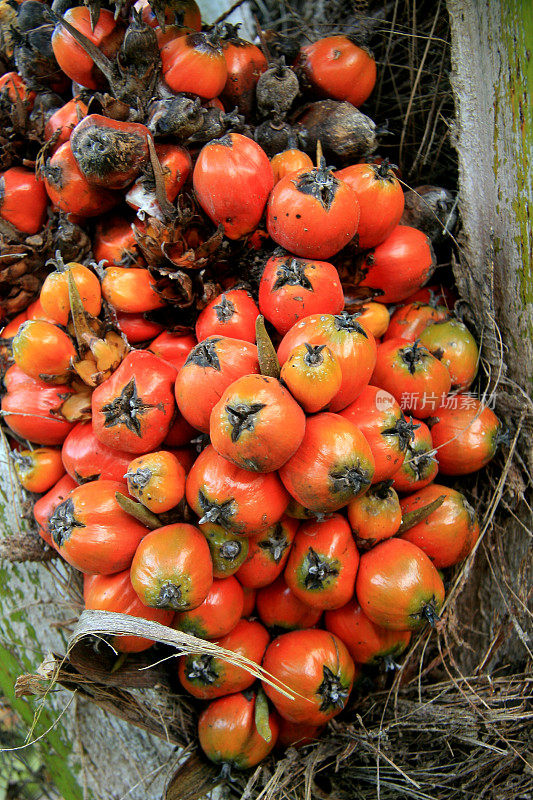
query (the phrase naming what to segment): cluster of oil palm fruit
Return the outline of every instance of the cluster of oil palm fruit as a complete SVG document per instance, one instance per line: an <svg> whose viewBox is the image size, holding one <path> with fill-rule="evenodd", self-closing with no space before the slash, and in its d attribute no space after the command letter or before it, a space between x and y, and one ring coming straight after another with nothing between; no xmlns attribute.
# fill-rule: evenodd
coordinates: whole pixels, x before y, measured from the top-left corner
<svg viewBox="0 0 533 800"><path fill-rule="evenodd" d="M180 657L177 674L183 689L199 701L199 742L209 759L243 769L257 764L276 747L302 746L319 736L329 720L344 710L362 671L402 655L414 630L436 623L446 595L441 571L466 559L480 536L475 511L448 478L480 470L492 457L501 437L499 420L472 392L480 357L474 336L452 312L453 292L428 283L436 264L424 223L433 222L430 198L404 192L393 167L377 155L376 124L358 109L371 94L377 75L373 56L340 33L301 45L290 65L270 57L265 33L258 46L240 38L235 26L204 27L195 0L88 7L28 0L2 4L4 74L0 79L1 154L0 213L4 380L2 413L20 482L37 497L33 512L43 540L84 577L85 608L120 612L162 623L211 641L265 669L270 678L261 685L249 671L213 653ZM154 643L139 637L115 636L111 644L123 653L140 652Z"/></svg>

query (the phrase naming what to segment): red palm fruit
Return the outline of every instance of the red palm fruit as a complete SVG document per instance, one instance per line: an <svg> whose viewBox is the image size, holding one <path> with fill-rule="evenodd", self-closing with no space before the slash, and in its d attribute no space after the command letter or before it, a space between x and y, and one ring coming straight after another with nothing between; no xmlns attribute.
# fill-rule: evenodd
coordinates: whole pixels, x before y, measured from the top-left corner
<svg viewBox="0 0 533 800"><path fill-rule="evenodd" d="M160 358L172 364L178 371L183 366L192 350L196 346L197 342L196 337L191 333L164 331L153 340L147 349L154 353Z"/></svg>
<svg viewBox="0 0 533 800"><path fill-rule="evenodd" d="M406 226L398 225L386 240L369 252L365 257L362 269L366 271L364 285L383 292L379 297L380 302L395 303L405 299L415 292L430 277L435 265L434 254L428 237L419 230Z"/></svg>
<svg viewBox="0 0 533 800"><path fill-rule="evenodd" d="M71 274L78 291L82 305L87 312L94 316L98 316L101 309L101 290L99 278L89 269L80 263L74 262L66 263L59 257L54 260L50 260L46 263L55 265L55 270L46 277L41 289L40 298L42 308L46 315L62 326L67 326L71 311L68 281Z"/></svg>
<svg viewBox="0 0 533 800"><path fill-rule="evenodd" d="M427 622L434 625L444 601L444 588L441 577L428 557L417 546L396 537L382 542L361 556L356 585L356 596L363 611L376 625L393 630L416 630Z"/></svg>
<svg viewBox="0 0 533 800"><path fill-rule="evenodd" d="M319 168L299 170L282 178L274 187L270 195L267 210L267 229L272 239L282 247L297 256L310 259L328 259L337 253L352 240L357 231L359 220L359 207L356 194L348 185L334 176L322 159Z"/></svg>
<svg viewBox="0 0 533 800"><path fill-rule="evenodd" d="M273 473L254 473L242 469L221 457L210 444L198 457L187 478L186 487L186 495L188 504L200 518L200 523L211 522L221 526L227 530L243 535L259 534L280 520L288 503L288 495L277 475Z"/></svg>
<svg viewBox="0 0 533 800"><path fill-rule="evenodd" d="M61 69L69 78L85 88L96 90L104 87L106 83L103 75L94 62L92 58L65 28L58 22L52 36L52 46L55 57ZM98 47L104 55L112 60L120 46L124 33L124 28L116 23L113 12L101 8L97 23L93 26L89 8L85 6L68 9L62 16L66 21Z"/></svg>
<svg viewBox="0 0 533 800"><path fill-rule="evenodd" d="M339 509L368 488L374 474L374 460L369 446L363 435L354 424L337 414L321 413L307 419L306 429L303 441L293 457L281 467L279 474L287 491L306 508L318 513L329 513Z"/></svg>
<svg viewBox="0 0 533 800"><path fill-rule="evenodd" d="M174 367L148 351L137 350L128 354L116 371L92 393L92 421L94 434L103 444L132 453L141 454L150 452L160 445L167 435L171 425L175 406L173 392L176 371Z"/></svg>
<svg viewBox="0 0 533 800"><path fill-rule="evenodd" d="M263 667L276 679L296 693L292 700L267 683L263 684L264 690L282 717L290 721L300 723L322 724L331 719L342 711L348 700L356 673L355 665L344 644L338 637L326 631L318 630L302 630L283 634L276 639L268 647L263 660Z"/></svg>
<svg viewBox="0 0 533 800"><path fill-rule="evenodd" d="M324 729L323 724L293 723L280 717L280 728L277 743L283 750L289 747L299 748L317 741L320 737Z"/></svg>
<svg viewBox="0 0 533 800"><path fill-rule="evenodd" d="M255 681L254 675L222 658L208 654L198 655L191 655L180 658L178 673L181 684L193 696L200 699L212 699L244 690L250 687ZM225 649L242 656L260 665L270 638L268 631L258 622L241 619L229 633L217 640L216 644Z"/></svg>
<svg viewBox="0 0 533 800"><path fill-rule="evenodd" d="M276 378L253 374L240 377L228 387L212 411L210 419L210 437L212 445L219 454L243 469L259 472L275 472L296 452L302 441L305 430L305 415L301 408Z"/></svg>
<svg viewBox="0 0 533 800"><path fill-rule="evenodd" d="M142 455L130 462L125 477L127 481L129 493L155 514L167 512L174 508L183 499L185 491L185 470L174 454L163 450Z"/></svg>
<svg viewBox="0 0 533 800"><path fill-rule="evenodd" d="M58 109L50 116L46 122L44 130L44 137L46 141L50 140L56 131L60 131L54 147L56 149L70 139L72 131L76 126L82 117L86 115L88 108L81 95L77 95Z"/></svg>
<svg viewBox="0 0 533 800"><path fill-rule="evenodd" d="M336 513L326 520L313 522L309 521L302 524L295 537L284 573L285 581L295 596L308 606L324 609L338 608L343 606L353 595L357 570L359 562L359 555L355 546L350 527L344 518Z"/></svg>
<svg viewBox="0 0 533 800"><path fill-rule="evenodd" d="M350 186L356 193L360 208L360 218L357 232L359 249L364 250L375 247L385 241L399 223L404 209L404 194L401 186L387 159L380 163L365 163L348 166L336 172L336 176Z"/></svg>
<svg viewBox="0 0 533 800"><path fill-rule="evenodd" d="M291 546L298 527L298 521L285 516L281 520L261 534L249 537L249 550L247 559L236 573L236 577L243 586L249 588L261 588L270 584L281 574L289 556Z"/></svg>
<svg viewBox="0 0 533 800"><path fill-rule="evenodd" d="M2 396L1 407L6 424L15 434L31 442L44 445L61 445L75 424L61 417L60 409L67 398L73 394L72 387L65 385L50 385L27 375L14 364L6 373L3 380L8 392Z"/></svg>
<svg viewBox="0 0 533 800"><path fill-rule="evenodd" d="M247 769L255 766L269 754L275 746L279 729L278 716L273 712L268 713L268 725L270 732L270 740L266 740L257 727L255 714L256 694L248 691L219 698L210 703L200 716L198 722L198 730L200 746L205 754L211 761L239 769Z"/></svg>
<svg viewBox="0 0 533 800"><path fill-rule="evenodd" d="M187 358L176 379L175 394L178 407L185 418L193 427L205 433L209 432L211 412L223 393L235 380L243 375L259 372L257 348L254 344L231 338L221 337L210 337L193 348Z"/></svg>
<svg viewBox="0 0 533 800"><path fill-rule="evenodd" d="M292 350L287 361L283 364L280 377L293 396L307 413L314 413L327 407L330 402L339 391L342 381L342 372L338 361L326 345L312 345L305 343Z"/></svg>
<svg viewBox="0 0 533 800"><path fill-rule="evenodd" d="M360 306L359 322L365 329L371 332L376 339L382 337L386 332L390 323L390 316L388 308L384 304L371 301Z"/></svg>
<svg viewBox="0 0 533 800"><path fill-rule="evenodd" d="M125 483L107 480L96 480L75 488L61 504L57 506L49 517L47 524L57 550L66 561L80 571L85 573L112 574L128 568L141 539L148 533L147 528L136 520L119 506L115 496L117 492L122 493L128 492Z"/></svg>
<svg viewBox="0 0 533 800"><path fill-rule="evenodd" d="M241 113L249 117L253 110L255 101L255 88L260 75L265 72L268 66L266 58L260 48L238 36L237 27L226 24L222 44L223 52L227 70L227 79L220 96L229 110L236 107Z"/></svg>
<svg viewBox="0 0 533 800"><path fill-rule="evenodd" d="M343 608L325 612L325 624L326 628L344 642L350 654L356 663L375 665L383 661L387 665L405 651L411 639L411 631L393 630L381 627L370 620L363 612L355 597L347 603Z"/></svg>
<svg viewBox="0 0 533 800"><path fill-rule="evenodd" d="M61 458L61 453L59 449L45 448L37 448L32 450L14 450L10 453L14 463L14 467L21 484L27 491L38 493L46 492L58 482L65 472Z"/></svg>
<svg viewBox="0 0 533 800"><path fill-rule="evenodd" d="M199 525L200 530L205 537L210 551L213 564L213 575L215 579L222 579L234 575L247 557L249 546L249 539L232 532L219 525L207 522Z"/></svg>
<svg viewBox="0 0 533 800"><path fill-rule="evenodd" d="M425 486L433 481L438 471L438 464L430 430L426 424L418 420L410 419L413 426L413 438L407 446L405 458L401 466L392 476L394 489L398 492L412 492Z"/></svg>
<svg viewBox="0 0 533 800"><path fill-rule="evenodd" d="M76 350L70 337L56 325L42 320L28 320L22 324L12 342L14 360L18 367L31 377L51 383L61 383L68 380L71 361L77 356Z"/></svg>
<svg viewBox="0 0 533 800"><path fill-rule="evenodd" d="M256 597L256 606L259 617L268 628L277 631L288 631L312 628L317 625L322 615L322 609L312 607L299 600L286 583L283 576L279 576L274 582L258 590Z"/></svg>
<svg viewBox="0 0 533 800"><path fill-rule="evenodd" d="M131 220L127 215L114 213L99 219L96 224L93 240L93 252L97 262L104 260L108 261L110 266L142 266L143 262L137 248Z"/></svg>
<svg viewBox="0 0 533 800"><path fill-rule="evenodd" d="M31 111L36 96L35 92L30 90L21 76L17 72L11 71L3 74L0 78L0 96L7 97L12 104L25 103Z"/></svg>
<svg viewBox="0 0 533 800"><path fill-rule="evenodd" d="M466 326L457 320L451 319L427 327L420 333L420 342L437 358L444 364L450 374L453 390L463 391L469 388L476 376L478 371L479 351L475 339Z"/></svg>
<svg viewBox="0 0 533 800"><path fill-rule="evenodd" d="M70 141L66 141L47 161L41 171L44 179L44 186L53 205L62 212L82 218L98 216L107 212L119 202L119 194L107 189L91 185L82 173L77 163L71 148Z"/></svg>
<svg viewBox="0 0 533 800"><path fill-rule="evenodd" d="M158 28L163 17L166 27L170 27L177 17L181 20L184 27L191 30L200 31L202 27L201 11L195 0L170 0L167 2L163 3L163 10L156 15L149 4L143 6L141 14L143 22L153 28Z"/></svg>
<svg viewBox="0 0 533 800"><path fill-rule="evenodd" d="M375 463L375 470L372 482L379 483L392 477L403 463L409 443L413 440L414 432L413 424L407 422L399 404L389 392L368 384L355 401L338 413L358 427L365 437L370 447Z"/></svg>
<svg viewBox="0 0 533 800"><path fill-rule="evenodd" d="M389 480L375 485L365 494L352 500L348 505L348 517L359 550L369 549L382 540L390 538L399 530L402 519L402 511L397 493L392 487L393 480Z"/></svg>
<svg viewBox="0 0 533 800"><path fill-rule="evenodd" d="M166 197L169 203L173 203L187 180L192 169L191 157L186 149L174 144L155 144L155 151L163 172L163 181ZM153 172L145 169L132 185L125 197L126 202L136 211L140 210L146 214L163 220L163 213L155 195L155 187L153 179Z"/></svg>
<svg viewBox="0 0 533 800"><path fill-rule="evenodd" d="M32 235L38 233L46 221L47 196L43 183L39 181L34 172L22 167L13 167L0 174L0 218L10 223L20 232Z"/></svg>
<svg viewBox="0 0 533 800"><path fill-rule="evenodd" d="M33 513L39 527L39 534L48 545L55 548L51 533L48 528L48 519L51 517L57 506L63 502L71 491L77 487L77 483L67 474L60 478L56 484L44 495L35 502L33 509Z"/></svg>
<svg viewBox="0 0 533 800"><path fill-rule="evenodd" d="M141 600L147 606L182 611L196 608L204 601L213 582L212 564L208 544L197 527L184 523L175 523L154 530L147 534L137 548L131 564L130 574L133 587Z"/></svg>
<svg viewBox="0 0 533 800"><path fill-rule="evenodd" d="M427 326L447 319L449 315L448 309L444 306L435 306L418 302L402 305L396 309L392 315L389 326L384 336L385 341L389 339L396 338L402 339L408 342L413 342L420 337L421 334Z"/></svg>
<svg viewBox="0 0 533 800"><path fill-rule="evenodd" d="M271 163L274 175L275 185L283 178L299 170L310 170L314 167L312 160L307 154L300 150L294 149L288 149L277 154L271 158Z"/></svg>
<svg viewBox="0 0 533 800"><path fill-rule="evenodd" d="M462 493L438 484L432 484L401 500L401 508L404 515L430 504L442 496L445 498L443 504L423 520L402 534L401 538L419 547L431 560L438 569L449 567L464 560L472 550L479 536L479 524L474 510Z"/></svg>
<svg viewBox="0 0 533 800"><path fill-rule="evenodd" d="M220 42L214 31L210 34L194 32L186 36L179 36L163 44L160 51L162 66L162 75L168 87L175 93L193 93L205 99L215 98L220 94L225 85L227 77L227 68Z"/></svg>
<svg viewBox="0 0 533 800"><path fill-rule="evenodd" d="M260 146L251 139L236 133L230 133L222 138L209 143L202 148L194 168L193 179L195 194L204 211L215 224L223 226L225 235L232 240L238 239L252 232L258 226L274 182L272 168L267 156Z"/></svg>
<svg viewBox="0 0 533 800"><path fill-rule="evenodd" d="M215 579L204 601L195 609L176 613L173 624L174 628L204 639L214 639L224 636L234 629L243 614L244 602L244 595L242 587L237 579L231 576L223 579Z"/></svg>
<svg viewBox="0 0 533 800"><path fill-rule="evenodd" d="M450 391L451 379L447 368L425 348L417 342L410 344L400 339L391 339L379 345L375 369L371 379L372 384L391 393L400 404L403 410L423 419L431 415Z"/></svg>
<svg viewBox="0 0 533 800"><path fill-rule="evenodd" d="M155 281L150 274L148 269L140 268L111 266L105 269L102 285L102 293L107 302L118 312L129 313L144 313L164 307L165 303L155 290Z"/></svg>
<svg viewBox="0 0 533 800"><path fill-rule="evenodd" d="M225 336L250 342L255 344L255 323L259 310L249 292L243 289L232 289L212 299L208 305L201 311L196 323L196 336L199 342L211 336Z"/></svg>
<svg viewBox="0 0 533 800"><path fill-rule="evenodd" d="M359 323L357 314L351 315L344 312L338 315L324 314L313 314L297 322L282 339L278 349L278 357L282 366L288 358L292 350L299 345L307 343L313 345L326 344L339 362L342 373L342 381L340 389L329 405L330 411L339 411L353 402L370 380L376 361L376 345L374 337Z"/></svg>
<svg viewBox="0 0 533 800"><path fill-rule="evenodd" d="M329 262L306 259L297 259L289 254L272 256L267 262L259 286L259 308L264 317L273 324L277 331L283 335L299 320L312 314L341 314L344 304L344 296L337 269Z"/></svg>
<svg viewBox="0 0 533 800"><path fill-rule="evenodd" d="M131 583L129 569L112 575L84 575L84 600L86 609L107 611L124 614L164 625L170 625L174 615L173 610L157 609L149 608L143 604L137 595ZM155 642L144 637L121 635L123 636L112 636L109 641L110 645L120 652L127 653L137 653L147 649Z"/></svg>
<svg viewBox="0 0 533 800"><path fill-rule="evenodd" d="M315 42L301 47L298 61L313 89L319 92L321 96L338 100L345 100L357 107L363 104L372 92L376 81L376 63L371 53L353 43L346 35L333 35L319 39Z"/></svg>
<svg viewBox="0 0 533 800"><path fill-rule="evenodd" d="M106 446L99 441L94 434L91 423L79 422L70 432L64 441L61 453L64 466L69 475L79 484L102 478L122 482L131 460L131 454Z"/></svg>
<svg viewBox="0 0 533 800"><path fill-rule="evenodd" d="M243 606L242 617L249 618L253 613L255 606L257 591L248 587L243 586L243 592L244 602Z"/></svg>
<svg viewBox="0 0 533 800"><path fill-rule="evenodd" d="M440 473L450 475L462 475L477 471L487 464L493 457L502 438L501 422L490 408L473 397L460 394L449 398L437 408L431 420L431 435L434 447L437 451Z"/></svg>
<svg viewBox="0 0 533 800"><path fill-rule="evenodd" d="M196 437L198 433L185 419L178 410L176 410L173 422L163 443L166 448L180 448L189 444L192 439Z"/></svg>

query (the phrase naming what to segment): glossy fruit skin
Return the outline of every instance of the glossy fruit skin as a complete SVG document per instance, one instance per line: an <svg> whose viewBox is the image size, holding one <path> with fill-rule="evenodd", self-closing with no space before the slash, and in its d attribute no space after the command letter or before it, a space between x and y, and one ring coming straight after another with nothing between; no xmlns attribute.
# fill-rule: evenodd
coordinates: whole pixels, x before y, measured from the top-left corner
<svg viewBox="0 0 533 800"><path fill-rule="evenodd" d="M71 360L75 358L77 354L71 339L67 334L54 324L40 320L28 320L22 324L14 338L12 344L15 363L28 375L33 378L54 383L61 383L67 379Z"/></svg>
<svg viewBox="0 0 533 800"><path fill-rule="evenodd" d="M409 644L411 637L411 631L392 630L380 627L366 617L355 597L342 608L325 612L325 623L326 629L338 636L345 644L351 656L356 663L374 665L378 664L383 660L393 659L401 655Z"/></svg>
<svg viewBox="0 0 533 800"><path fill-rule="evenodd" d="M213 567L213 575L215 579L223 579L235 574L246 559L249 551L249 539L227 530L221 526L213 523L202 523L199 527L207 542L210 550Z"/></svg>
<svg viewBox="0 0 533 800"><path fill-rule="evenodd" d="M370 447L375 463L375 469L372 483L379 483L392 477L403 463L409 442L413 439L412 425L408 424L400 406L391 393L372 385L367 385L354 402L338 413L358 427L365 437Z"/></svg>
<svg viewBox="0 0 533 800"><path fill-rule="evenodd" d="M213 522L234 533L247 536L261 533L281 519L288 502L288 495L276 473L255 473L241 469L223 458L209 445L198 457L187 478L186 487L187 502L203 522Z"/></svg>
<svg viewBox="0 0 533 800"><path fill-rule="evenodd" d="M341 387L329 405L330 410L336 412L348 406L361 392L369 382L375 366L377 350L374 337L358 321L357 315L351 315L344 312L338 315L322 314L313 314L297 322L282 339L277 352L281 366L287 359L291 351L300 344L327 345L340 364L342 373Z"/></svg>
<svg viewBox="0 0 533 800"><path fill-rule="evenodd" d="M322 614L322 609L311 607L301 601L286 584L284 578L281 574L273 583L259 589L256 596L256 605L257 613L262 622L271 630L279 632L313 628L318 624Z"/></svg>
<svg viewBox="0 0 533 800"><path fill-rule="evenodd" d="M48 545L55 548L51 533L48 528L48 519L53 513L56 507L67 497L70 492L77 487L77 483L67 474L62 476L55 485L44 495L35 502L33 509L33 513L39 527L39 534Z"/></svg>
<svg viewBox="0 0 533 800"><path fill-rule="evenodd" d="M176 457L168 451L156 451L139 457L130 462L125 476L130 494L155 514L167 512L173 508L183 499L185 491L185 470Z"/></svg>
<svg viewBox="0 0 533 800"><path fill-rule="evenodd" d="M46 492L56 484L64 474L60 450L49 448L38 448L33 450L22 450L13 452L15 470L21 484L27 491L39 493Z"/></svg>
<svg viewBox="0 0 533 800"><path fill-rule="evenodd" d="M53 319L59 324L63 326L67 325L70 313L70 307L68 285L68 274L70 273L78 290L84 309L93 316L98 316L101 309L101 291L99 279L92 271L82 264L72 262L65 265L65 269L57 269L46 277L41 289L40 298L43 310L47 316Z"/></svg>
<svg viewBox="0 0 533 800"><path fill-rule="evenodd" d="M192 170L191 157L186 149L174 144L155 144L155 151L163 170L163 180L167 200L172 204L185 184ZM125 197L126 203L136 210L140 209L160 219L163 217L152 183L146 176L141 174L132 185Z"/></svg>
<svg viewBox="0 0 533 800"><path fill-rule="evenodd" d="M184 656L180 660L178 670L179 678L183 687L196 698L207 700L245 690L255 682L255 677L249 672L218 657L205 654ZM268 632L259 622L241 619L229 633L216 641L217 645L247 658L255 663L260 664L270 639Z"/></svg>
<svg viewBox="0 0 533 800"><path fill-rule="evenodd" d="M191 350L177 377L175 385L175 394L178 407L185 418L193 427L205 433L210 431L210 418L212 410L226 389L239 377L252 373L260 373L256 346L245 341L224 337L209 337Z"/></svg>
<svg viewBox="0 0 533 800"><path fill-rule="evenodd" d="M470 387L476 377L478 369L479 352L476 341L466 326L458 320L451 319L427 327L420 333L420 342L437 358L444 364L450 374L452 385L452 390L464 391Z"/></svg>
<svg viewBox="0 0 533 800"><path fill-rule="evenodd" d="M34 172L22 167L12 167L0 174L0 218L10 223L21 232L31 235L38 233L46 221L47 196L42 182L38 180Z"/></svg>
<svg viewBox="0 0 533 800"><path fill-rule="evenodd" d="M201 311L196 323L196 336L199 342L211 336L225 336L255 344L255 323L259 310L249 292L243 289L232 289L216 297Z"/></svg>
<svg viewBox="0 0 533 800"><path fill-rule="evenodd" d="M133 588L130 578L129 569L112 575L84 575L84 594L85 608L126 614L163 625L170 625L174 615L173 610L155 609L149 608L142 603ZM155 642L141 636L112 636L111 644L118 651L124 653L134 653L141 652L149 648Z"/></svg>
<svg viewBox="0 0 533 800"><path fill-rule="evenodd" d="M238 769L246 769L255 766L269 754L275 746L279 729L278 716L273 712L269 713L268 722L271 733L271 742L266 742L258 732L255 721L255 710L256 694L239 693L213 700L200 715L198 723L199 742L204 753L212 762L227 764Z"/></svg>
<svg viewBox="0 0 533 800"><path fill-rule="evenodd" d="M399 223L404 209L404 195L401 185L387 163L378 164L358 164L349 166L336 172L336 176L348 184L356 193L360 208L360 219L357 233L359 249L364 250L375 247L385 241Z"/></svg>
<svg viewBox="0 0 533 800"><path fill-rule="evenodd" d="M285 581L295 596L305 604L322 610L342 607L353 595L359 558L350 527L344 518L336 513L324 521L309 521L302 524L297 533L292 547L284 574Z"/></svg>
<svg viewBox="0 0 533 800"><path fill-rule="evenodd" d="M43 170L44 184L47 193L53 205L58 209L68 214L72 214L83 218L98 216L107 212L116 205L119 200L118 194L104 188L92 186L86 179L79 168L71 148L70 141L66 141L48 160Z"/></svg>
<svg viewBox="0 0 533 800"><path fill-rule="evenodd" d="M131 220L122 213L115 213L101 218L96 222L93 240L93 253L97 262L104 260L110 262L109 266L140 266L144 263L139 254L136 243Z"/></svg>
<svg viewBox="0 0 533 800"><path fill-rule="evenodd" d="M171 425L175 406L173 392L173 386L176 374L175 368L148 351L137 350L129 353L112 376L95 389L92 396L92 421L94 434L102 444L132 453L141 454L149 452L158 447L166 437Z"/></svg>
<svg viewBox="0 0 533 800"><path fill-rule="evenodd" d="M323 725L302 724L293 723L281 718L280 721L280 729L278 737L277 744L281 749L286 750L288 747L299 748L317 741L324 729Z"/></svg>
<svg viewBox="0 0 533 800"><path fill-rule="evenodd" d="M267 229L272 239L279 245L295 255L310 259L327 260L349 243L356 233L359 221L359 205L354 191L346 184L338 179L323 164L320 168L299 170L284 177L275 185L270 195L267 208Z"/></svg>
<svg viewBox="0 0 533 800"><path fill-rule="evenodd" d="M444 365L425 348L416 342L412 345L400 339L391 339L378 346L376 365L371 380L372 384L391 393L400 404L403 410L415 414L419 418L424 419L432 415L441 402L449 393L451 386L450 374Z"/></svg>
<svg viewBox="0 0 533 800"><path fill-rule="evenodd" d="M338 361L326 345L312 345L305 343L293 349L281 370L280 379L287 387L295 399L308 414L317 412L326 408L338 392L342 383L342 372Z"/></svg>
<svg viewBox="0 0 533 800"><path fill-rule="evenodd" d="M228 387L212 411L210 419L210 437L212 445L219 454L242 469L263 473L276 471L295 453L302 441L305 430L305 414L291 395L276 378L252 374L239 378Z"/></svg>
<svg viewBox="0 0 533 800"><path fill-rule="evenodd" d="M438 572L428 557L415 545L398 538L391 538L379 544L361 556L356 585L356 596L364 614L379 626L392 630L415 630L423 626L428 619L433 620L440 610L444 601L444 586Z"/></svg>
<svg viewBox="0 0 533 800"><path fill-rule="evenodd" d="M87 114L87 104L82 100L79 94L56 111L50 116L46 122L44 130L44 137L46 141L50 140L57 130L61 129L55 145L55 149L69 140L73 129L78 123L80 118Z"/></svg>
<svg viewBox="0 0 533 800"><path fill-rule="evenodd" d="M249 537L249 553L246 560L236 573L236 577L244 587L256 589L269 585L281 574L289 556L291 546L298 527L298 522L284 515L281 520L261 534Z"/></svg>
<svg viewBox="0 0 533 800"><path fill-rule="evenodd" d="M179 612L198 607L205 599L213 582L212 564L208 546L205 538L195 526L184 523L175 523L154 530L147 534L137 548L131 564L130 575L133 587L143 603L148 606L158 608L169 608Z"/></svg>
<svg viewBox="0 0 533 800"><path fill-rule="evenodd" d="M15 365L7 371L4 382L8 391L2 398L1 406L6 424L15 433L31 442L44 445L61 445L75 424L65 420L60 416L59 411L66 397L72 394L72 389L64 384L51 386L42 381L29 377Z"/></svg>
<svg viewBox="0 0 533 800"><path fill-rule="evenodd" d="M108 447L100 442L95 436L90 422L79 422L70 432L64 441L61 453L64 466L67 472L79 485L99 478L123 482L126 471L131 460L131 454Z"/></svg>
<svg viewBox="0 0 533 800"><path fill-rule="evenodd" d="M158 336L163 331L163 326L150 320L146 319L142 313L132 314L128 314L121 312L117 312L117 319L120 329L131 345L144 343Z"/></svg>
<svg viewBox="0 0 533 800"><path fill-rule="evenodd" d="M225 235L230 239L236 240L252 232L258 225L274 183L272 168L267 156L260 146L251 139L236 133L230 133L222 138L211 142L203 147L195 165L193 175L193 183L196 196L204 211L215 224L223 226Z"/></svg>
<svg viewBox="0 0 533 800"><path fill-rule="evenodd" d="M182 448L188 445L199 433L185 420L177 408L176 410L172 424L163 443L166 448ZM193 462L195 457L194 455Z"/></svg>
<svg viewBox="0 0 533 800"><path fill-rule="evenodd" d="M380 541L390 538L397 533L402 521L402 511L397 493L394 489L389 486L390 480L382 484L378 484L363 495L351 501L348 506L348 518L359 550L365 550L370 548Z"/></svg>
<svg viewBox="0 0 533 800"><path fill-rule="evenodd" d="M237 107L242 114L249 116L253 110L255 99L255 87L260 76L268 67L267 61L261 49L255 45L238 37L234 36L227 40L222 42L223 52L227 70L227 79L221 93L221 98L229 110Z"/></svg>
<svg viewBox="0 0 533 800"><path fill-rule="evenodd" d="M379 301L385 303L394 303L406 299L412 294L429 278L435 265L434 256L429 240L420 230L399 224L386 239L365 256L363 269L368 271L363 280L365 286L382 290Z"/></svg>
<svg viewBox="0 0 533 800"><path fill-rule="evenodd" d="M167 86L175 93L192 93L206 99L215 98L221 93L225 85L227 77L227 70L226 63L221 46L210 39L205 33L193 33L188 35L172 39L161 48L162 74Z"/></svg>
<svg viewBox="0 0 533 800"><path fill-rule="evenodd" d="M127 486L120 482L100 479L75 488L70 494L54 511L48 519L48 528L51 533L56 549L67 562L82 572L108 575L127 569L130 565L139 542L148 533L148 529L120 508L115 498L116 492L127 494Z"/></svg>
<svg viewBox="0 0 533 800"><path fill-rule="evenodd" d="M52 36L52 46L55 57L62 71L70 78L83 87L94 90L100 89L106 85L104 77L91 58L67 31L58 22ZM105 9L101 10L98 21L93 30L88 7L82 6L69 9L61 16L100 49L109 58L113 58L120 46L124 31L116 23L112 12Z"/></svg>
<svg viewBox="0 0 533 800"><path fill-rule="evenodd" d="M474 398L459 394L454 398L457 402L453 404L450 400L437 408L431 419L431 436L436 449L440 473L447 475L463 475L477 471L487 464L493 457L497 449L501 432L501 423L493 411Z"/></svg>
<svg viewBox="0 0 533 800"><path fill-rule="evenodd" d="M165 303L154 290L154 280L147 269L110 267L105 270L105 274L102 283L102 292L104 297L117 311L125 313L143 313L163 307Z"/></svg>
<svg viewBox="0 0 533 800"><path fill-rule="evenodd" d="M325 412L308 418L304 438L300 447L295 454L278 472L287 492L306 508L318 513L329 513L339 509L368 488L374 474L374 460L369 446L363 435L355 425L339 415Z"/></svg>
<svg viewBox="0 0 533 800"><path fill-rule="evenodd" d="M431 560L438 569L446 568L462 561L468 556L479 538L479 524L474 510L464 495L459 492L439 484L432 484L401 500L401 511L405 514L427 505L443 495L445 499L443 504L422 521L401 535L401 538L419 547Z"/></svg>
<svg viewBox="0 0 533 800"><path fill-rule="evenodd" d="M24 102L31 109L33 105L36 95L34 91L29 90L24 80L17 72L11 71L3 74L0 78L0 92L2 96L7 96L11 103Z"/></svg>
<svg viewBox="0 0 533 800"><path fill-rule="evenodd" d="M296 149L289 149L276 154L271 159L271 163L274 175L274 181L276 185L282 178L299 170L309 170L313 168L313 164L312 160L307 154L300 150Z"/></svg>
<svg viewBox="0 0 533 800"><path fill-rule="evenodd" d="M189 633L194 636L205 639L214 639L224 636L234 629L243 614L244 602L244 593L239 581L233 576L222 579L215 579L204 601L196 609L176 613L173 624L174 628Z"/></svg>
<svg viewBox="0 0 533 800"><path fill-rule="evenodd" d="M306 45L301 48L298 61L312 87L321 96L338 100L346 100L358 108L368 98L374 87L376 79L376 62L368 52L354 44L350 39L341 34L322 38L312 44Z"/></svg>
<svg viewBox="0 0 533 800"><path fill-rule="evenodd" d="M408 444L403 464L392 476L394 489L401 493L416 491L431 483L437 475L438 469L437 453L434 451L431 433L427 425L421 421L411 418L414 425L414 439Z"/></svg>
<svg viewBox="0 0 533 800"><path fill-rule="evenodd" d="M263 667L282 683L299 693L293 699L289 699L268 684L263 684L264 690L282 717L292 722L316 724L324 723L336 716L346 705L355 678L355 666L349 653L342 641L329 632L320 630L302 630L283 634L273 641L268 647L263 660Z"/></svg>
<svg viewBox="0 0 533 800"><path fill-rule="evenodd" d="M272 256L267 262L259 286L259 308L264 317L273 324L277 331L283 335L299 320L312 314L341 314L344 304L344 297L338 273L335 267L329 262L306 259L298 259L288 255Z"/></svg>
<svg viewBox="0 0 533 800"><path fill-rule="evenodd" d="M390 323L390 316L388 308L384 304L372 301L362 305L360 309L359 321L365 329L371 333L376 339L385 335Z"/></svg>
<svg viewBox="0 0 533 800"><path fill-rule="evenodd" d="M186 333L167 331L162 331L151 343L147 349L156 354L157 356L170 363L179 371L184 364L192 350L197 344L196 337L191 333Z"/></svg>
<svg viewBox="0 0 533 800"><path fill-rule="evenodd" d="M444 306L435 306L416 301L416 302L403 305L396 309L392 315L389 327L384 336L384 340L395 338L399 338L409 342L413 342L418 339L428 325L440 322L447 319L449 315L448 309Z"/></svg>

